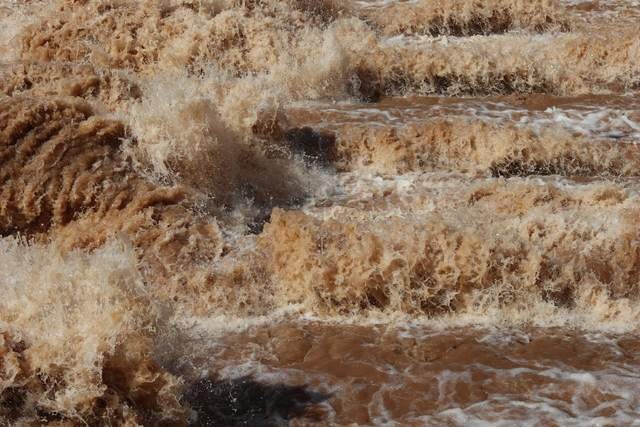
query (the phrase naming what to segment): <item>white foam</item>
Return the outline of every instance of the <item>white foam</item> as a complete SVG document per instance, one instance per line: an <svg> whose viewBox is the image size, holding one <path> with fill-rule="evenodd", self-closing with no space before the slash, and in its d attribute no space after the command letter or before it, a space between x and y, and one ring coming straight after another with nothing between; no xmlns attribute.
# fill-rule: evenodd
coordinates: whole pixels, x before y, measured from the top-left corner
<svg viewBox="0 0 640 427"><path fill-rule="evenodd" d="M496 124L513 124L522 128L528 128L538 133L553 129L588 138L606 139L637 143L640 142L640 104L633 98L622 98L618 101L622 106L599 105L592 103L579 103L550 107L544 110L531 110L503 102L462 99L458 102L434 103L430 100L421 105L419 99L406 106L363 107L354 103L328 104L293 104L294 108L312 108L331 115L331 125L337 125L365 123L369 126L399 126L417 122L423 122L437 117L455 120L478 120Z"/></svg>

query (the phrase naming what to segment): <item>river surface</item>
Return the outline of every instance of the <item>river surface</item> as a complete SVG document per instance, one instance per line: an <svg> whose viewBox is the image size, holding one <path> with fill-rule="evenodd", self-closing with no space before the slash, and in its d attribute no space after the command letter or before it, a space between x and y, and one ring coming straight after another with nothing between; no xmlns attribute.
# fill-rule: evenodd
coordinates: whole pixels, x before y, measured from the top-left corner
<svg viewBox="0 0 640 427"><path fill-rule="evenodd" d="M636 0L370 0L196 0L4 0L0 10L0 425L389 426L640 426L640 3Z"/></svg>

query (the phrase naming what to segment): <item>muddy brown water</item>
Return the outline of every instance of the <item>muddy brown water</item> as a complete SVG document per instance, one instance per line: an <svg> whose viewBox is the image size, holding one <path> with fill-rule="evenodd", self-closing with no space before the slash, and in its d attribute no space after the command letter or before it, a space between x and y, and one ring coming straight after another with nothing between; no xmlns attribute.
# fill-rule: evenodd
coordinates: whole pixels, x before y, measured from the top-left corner
<svg viewBox="0 0 640 427"><path fill-rule="evenodd" d="M0 4L0 425L397 426L445 425L640 426L640 3L636 0L571 0L251 1L19 0Z"/></svg>

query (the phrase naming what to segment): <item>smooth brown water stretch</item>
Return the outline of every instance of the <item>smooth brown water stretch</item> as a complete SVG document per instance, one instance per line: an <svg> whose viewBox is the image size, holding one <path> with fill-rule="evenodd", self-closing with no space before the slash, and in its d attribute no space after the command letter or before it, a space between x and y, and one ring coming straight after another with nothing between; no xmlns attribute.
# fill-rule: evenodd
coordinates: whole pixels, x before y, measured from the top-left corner
<svg viewBox="0 0 640 427"><path fill-rule="evenodd" d="M362 1L237 1L19 0L0 5L0 425L633 425L640 419L640 337L640 4L636 1L468 0Z"/></svg>

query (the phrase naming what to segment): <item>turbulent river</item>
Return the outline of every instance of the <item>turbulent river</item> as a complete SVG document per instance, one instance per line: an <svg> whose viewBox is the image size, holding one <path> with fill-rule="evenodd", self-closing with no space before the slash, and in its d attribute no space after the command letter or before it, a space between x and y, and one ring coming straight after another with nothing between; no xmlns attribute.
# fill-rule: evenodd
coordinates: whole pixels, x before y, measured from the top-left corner
<svg viewBox="0 0 640 427"><path fill-rule="evenodd" d="M640 426L640 2L635 0L5 0L0 2L0 425L282 426L425 425Z"/></svg>

